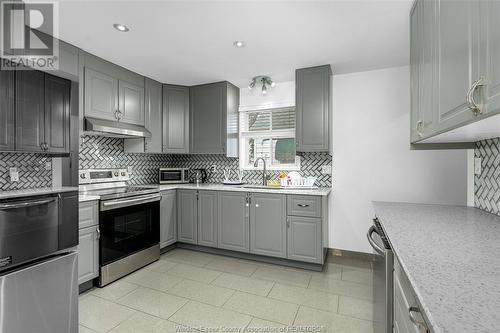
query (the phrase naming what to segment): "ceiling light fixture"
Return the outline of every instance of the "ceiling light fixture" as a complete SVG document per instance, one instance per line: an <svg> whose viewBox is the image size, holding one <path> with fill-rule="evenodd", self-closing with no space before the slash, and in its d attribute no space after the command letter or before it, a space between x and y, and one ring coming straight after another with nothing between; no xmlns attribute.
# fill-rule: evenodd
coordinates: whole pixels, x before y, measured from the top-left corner
<svg viewBox="0 0 500 333"><path fill-rule="evenodd" d="M237 48L242 48L246 46L244 45L246 45L244 41L240 40L236 41L233 42L233 46L235 46Z"/></svg>
<svg viewBox="0 0 500 333"><path fill-rule="evenodd" d="M113 27L117 30L121 32L128 32L130 29L126 26L122 24L113 24Z"/></svg>
<svg viewBox="0 0 500 333"><path fill-rule="evenodd" d="M276 85L276 83L268 76L261 75L259 76L253 77L248 87L251 91L255 86L258 81L262 84L262 88L261 91L263 95L266 95L268 92L267 86L269 86L273 89Z"/></svg>

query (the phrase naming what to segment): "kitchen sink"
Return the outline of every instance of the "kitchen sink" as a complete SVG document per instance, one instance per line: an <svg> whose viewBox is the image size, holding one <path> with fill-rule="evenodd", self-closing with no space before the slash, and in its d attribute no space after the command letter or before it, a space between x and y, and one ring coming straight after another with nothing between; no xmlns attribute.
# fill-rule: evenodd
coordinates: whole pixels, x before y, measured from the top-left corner
<svg viewBox="0 0 500 333"><path fill-rule="evenodd" d="M283 187L269 186L259 185L242 185L237 187L241 188L258 189L277 189L275 190L286 189Z"/></svg>

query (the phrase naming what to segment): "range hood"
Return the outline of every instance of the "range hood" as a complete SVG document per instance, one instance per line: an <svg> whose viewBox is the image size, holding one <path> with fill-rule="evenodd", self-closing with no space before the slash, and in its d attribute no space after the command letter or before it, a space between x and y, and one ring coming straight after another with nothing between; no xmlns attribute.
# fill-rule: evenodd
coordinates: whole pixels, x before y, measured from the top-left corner
<svg viewBox="0 0 500 333"><path fill-rule="evenodd" d="M89 117L85 117L85 132L88 134L92 134L100 136L114 137L121 138L138 138L151 137L151 132L144 127L115 121L99 119Z"/></svg>

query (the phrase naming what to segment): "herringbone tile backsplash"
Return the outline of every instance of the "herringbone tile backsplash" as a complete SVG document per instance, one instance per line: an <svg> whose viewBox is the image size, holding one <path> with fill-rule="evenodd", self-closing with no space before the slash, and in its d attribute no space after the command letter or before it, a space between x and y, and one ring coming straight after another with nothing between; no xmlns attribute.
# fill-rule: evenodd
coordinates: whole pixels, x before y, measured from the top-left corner
<svg viewBox="0 0 500 333"><path fill-rule="evenodd" d="M135 184L153 184L158 183L158 168L165 167L204 168L208 171L208 182L219 183L224 179L223 170L233 170L233 178L239 167L238 159L215 154L205 155L183 154L177 155L124 153L123 139L92 136L85 136L80 147L80 169L97 168L117 168L132 167L133 171L130 183ZM303 153L301 157L301 174L305 176L314 176L318 177L316 185L322 187L331 187L331 175L321 175L321 165L332 164L332 156L326 153ZM257 184L261 182L261 172L255 171L246 171L243 179L248 183ZM216 165L216 173L211 171L212 165ZM278 171L271 173L276 176Z"/></svg>
<svg viewBox="0 0 500 333"><path fill-rule="evenodd" d="M482 209L495 214L500 215L500 138L497 138L480 141L476 143L475 156L482 159L482 171L480 175L475 175L474 187L475 193L475 207Z"/></svg>
<svg viewBox="0 0 500 333"><path fill-rule="evenodd" d="M46 162L51 162L51 158L43 154L25 153L0 153L0 191L34 188L48 187L52 186L52 170L45 170ZM20 178L18 182L11 182L9 172L11 167L16 167Z"/></svg>

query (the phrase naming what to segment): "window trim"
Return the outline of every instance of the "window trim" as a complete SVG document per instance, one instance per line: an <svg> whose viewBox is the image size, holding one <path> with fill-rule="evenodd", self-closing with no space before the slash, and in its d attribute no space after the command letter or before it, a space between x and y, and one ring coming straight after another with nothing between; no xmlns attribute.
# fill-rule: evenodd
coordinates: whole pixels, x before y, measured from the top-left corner
<svg viewBox="0 0 500 333"><path fill-rule="evenodd" d="M261 162L257 168L247 162L247 150L246 139L251 138L267 138L271 139L282 138L292 138L296 139L296 129L284 129L272 130L272 129L261 131L249 131L245 128L242 127L248 122L240 118L245 116L249 113L260 112L262 113L267 112L271 113L274 111L278 111L281 109L287 109L291 107L277 107L279 108L274 108L262 110L250 110L240 111L239 118L240 116L239 145L239 166L241 170L262 170L262 166ZM266 165L267 170L276 171L301 171L301 158L296 153L295 164ZM272 114L270 117L270 128L272 128Z"/></svg>

